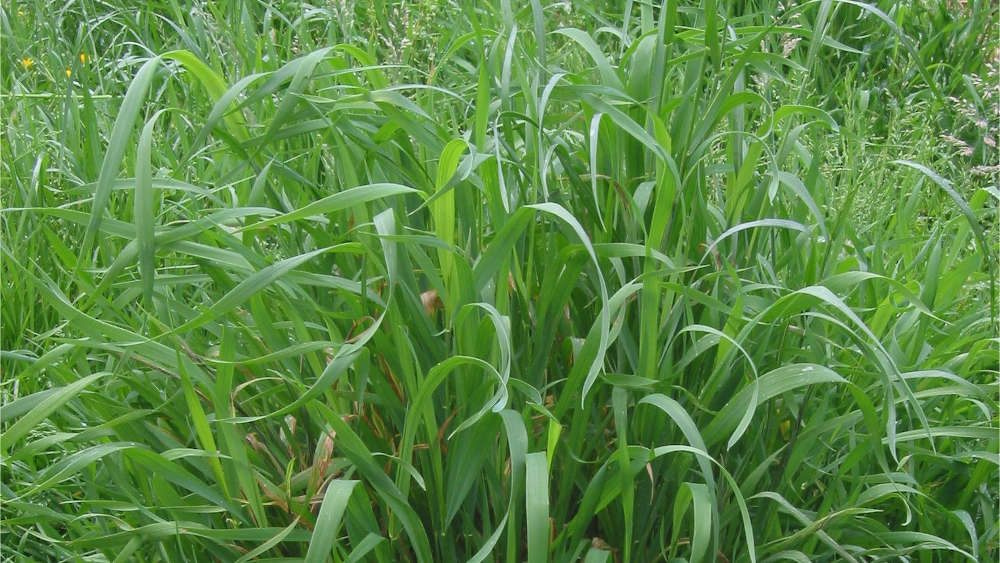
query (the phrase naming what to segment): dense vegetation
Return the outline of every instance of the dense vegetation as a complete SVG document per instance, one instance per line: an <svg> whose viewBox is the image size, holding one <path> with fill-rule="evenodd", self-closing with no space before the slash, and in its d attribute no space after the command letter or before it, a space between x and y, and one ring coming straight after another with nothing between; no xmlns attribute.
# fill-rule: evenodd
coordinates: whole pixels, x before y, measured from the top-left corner
<svg viewBox="0 0 1000 563"><path fill-rule="evenodd" d="M248 0L177 2L11 0L0 7L2 38L2 396L0 549L4 561L398 561L996 561L998 554L997 140L1000 57L995 1L602 1L384 2Z"/></svg>

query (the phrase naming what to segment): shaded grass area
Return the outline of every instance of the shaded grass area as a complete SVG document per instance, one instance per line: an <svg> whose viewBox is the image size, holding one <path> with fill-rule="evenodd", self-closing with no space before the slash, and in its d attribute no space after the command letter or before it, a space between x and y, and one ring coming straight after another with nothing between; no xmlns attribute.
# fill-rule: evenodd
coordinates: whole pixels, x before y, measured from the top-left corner
<svg viewBox="0 0 1000 563"><path fill-rule="evenodd" d="M149 4L16 2L0 8L3 47L2 270L1 549L6 560L667 561L991 560L997 558L997 102L997 8L989 3L738 2L428 3L409 5L232 1L187 5L166 1Z"/></svg>

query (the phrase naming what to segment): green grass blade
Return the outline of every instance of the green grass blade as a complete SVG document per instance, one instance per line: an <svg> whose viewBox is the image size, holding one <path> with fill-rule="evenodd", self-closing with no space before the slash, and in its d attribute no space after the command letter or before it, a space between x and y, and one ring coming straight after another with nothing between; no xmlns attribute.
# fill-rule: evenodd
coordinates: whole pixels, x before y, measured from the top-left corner
<svg viewBox="0 0 1000 563"><path fill-rule="evenodd" d="M525 491L527 538L528 563L540 562L549 560L549 503L548 476L546 456L544 452L528 453L525 459L526 469L526 484Z"/></svg>
<svg viewBox="0 0 1000 563"><path fill-rule="evenodd" d="M94 200L87 229L82 243L79 258L79 264L90 263L85 259L101 226L101 222L107 209L114 181L117 176L127 149L127 145L142 105L154 79L160 62L160 57L154 57L143 64L130 85L121 104L101 167L94 195Z"/></svg>
<svg viewBox="0 0 1000 563"><path fill-rule="evenodd" d="M360 482L356 481L338 479L330 482L327 486L313 533L305 559L305 563L323 563L327 560L333 547L336 543L336 538L339 527L354 488Z"/></svg>

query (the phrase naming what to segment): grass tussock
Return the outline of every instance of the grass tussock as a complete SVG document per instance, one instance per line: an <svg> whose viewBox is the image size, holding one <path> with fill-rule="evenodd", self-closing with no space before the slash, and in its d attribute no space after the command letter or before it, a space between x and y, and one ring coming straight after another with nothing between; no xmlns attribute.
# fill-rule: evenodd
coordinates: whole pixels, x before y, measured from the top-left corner
<svg viewBox="0 0 1000 563"><path fill-rule="evenodd" d="M997 127L998 11L992 2L719 1L611 2L260 2L14 2L0 6L2 108L0 414L0 552L4 561L783 561L990 561L998 557Z"/></svg>

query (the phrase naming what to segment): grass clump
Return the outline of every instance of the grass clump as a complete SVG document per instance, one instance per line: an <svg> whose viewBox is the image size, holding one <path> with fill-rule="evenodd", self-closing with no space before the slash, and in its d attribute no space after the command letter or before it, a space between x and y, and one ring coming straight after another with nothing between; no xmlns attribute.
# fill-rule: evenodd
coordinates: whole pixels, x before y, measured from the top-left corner
<svg viewBox="0 0 1000 563"><path fill-rule="evenodd" d="M193 5L38 1L0 7L3 46L2 324L2 552L5 560L744 561L991 560L997 558L997 360L996 9L985 2L931 3L923 10L890 2L508 2L411 5L226 1Z"/></svg>

